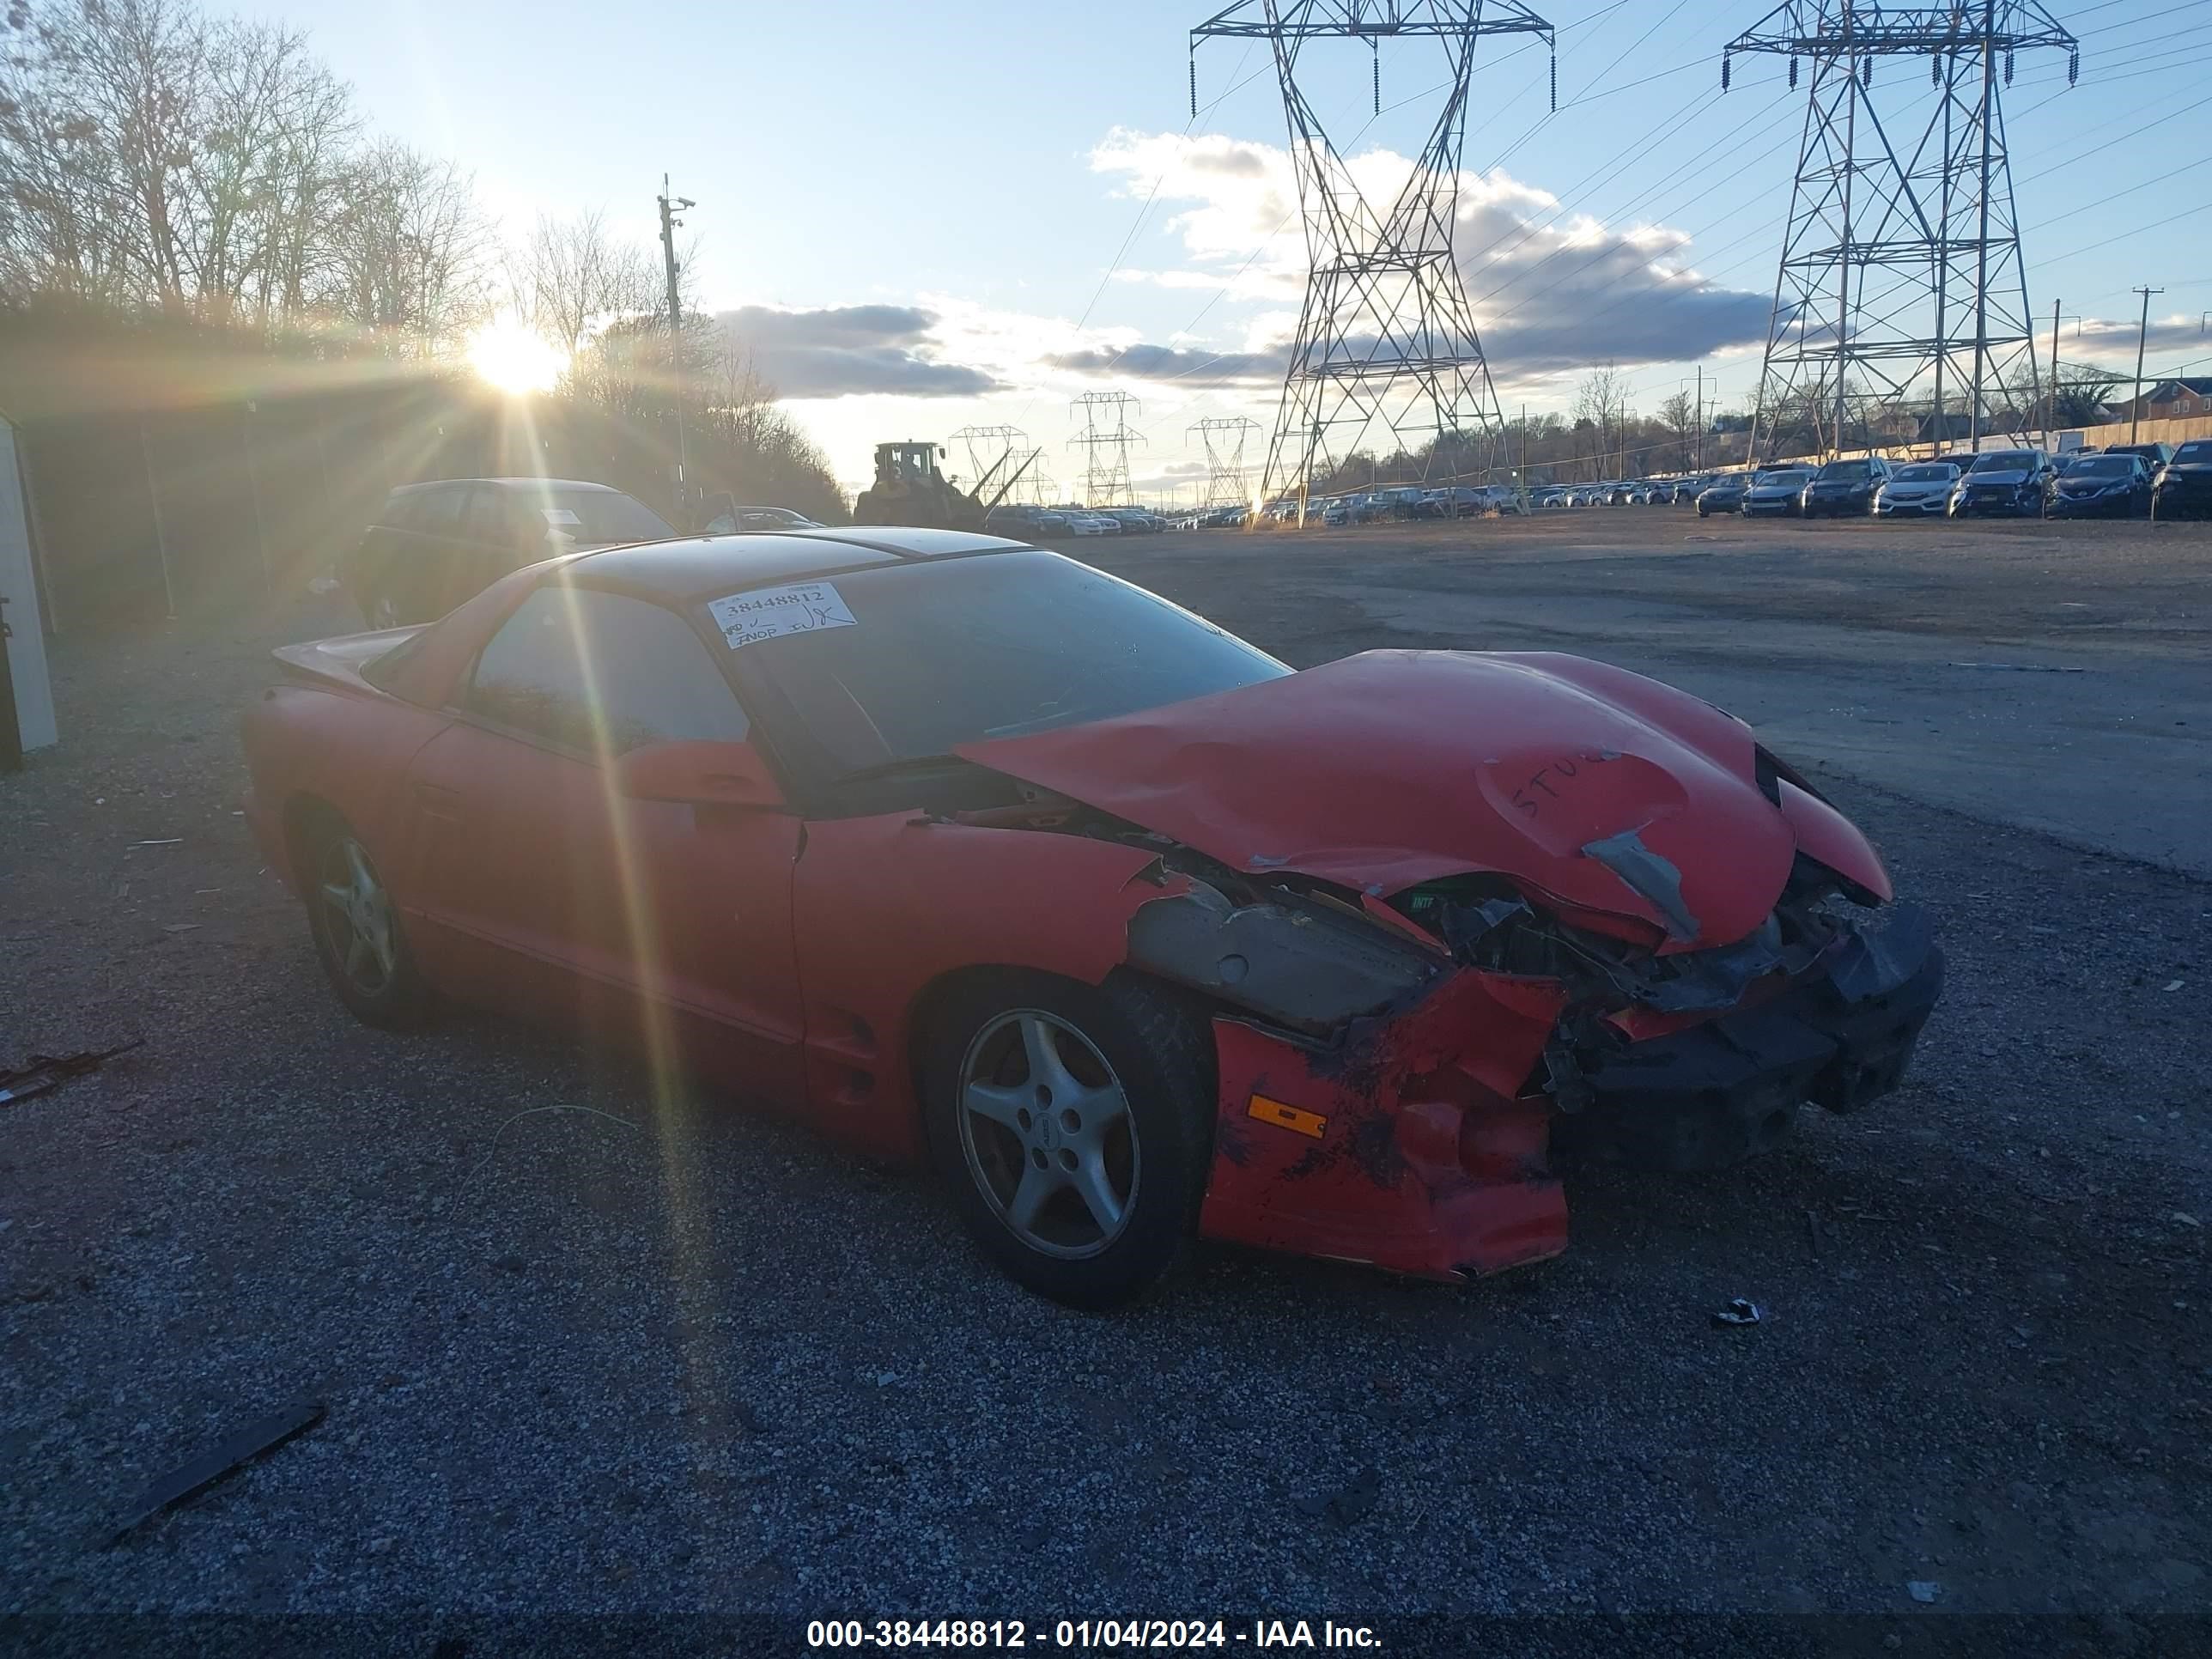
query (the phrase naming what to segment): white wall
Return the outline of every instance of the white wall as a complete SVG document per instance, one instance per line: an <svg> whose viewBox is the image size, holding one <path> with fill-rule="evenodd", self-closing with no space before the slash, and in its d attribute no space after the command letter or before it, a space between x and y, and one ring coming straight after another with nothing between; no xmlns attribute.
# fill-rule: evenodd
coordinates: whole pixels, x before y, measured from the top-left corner
<svg viewBox="0 0 2212 1659"><path fill-rule="evenodd" d="M9 601L3 612L9 629L7 651L22 748L27 751L56 744L58 733L32 563L29 533L13 426L0 419L0 592Z"/></svg>

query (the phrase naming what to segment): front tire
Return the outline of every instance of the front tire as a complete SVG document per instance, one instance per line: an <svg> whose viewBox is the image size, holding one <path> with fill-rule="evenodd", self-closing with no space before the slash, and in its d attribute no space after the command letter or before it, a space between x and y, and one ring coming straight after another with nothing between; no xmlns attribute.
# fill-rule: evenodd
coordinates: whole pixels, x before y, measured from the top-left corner
<svg viewBox="0 0 2212 1659"><path fill-rule="evenodd" d="M419 1024L429 1009L430 991L416 966L400 922L398 910L367 849L343 819L328 811L317 817L306 830L301 870L317 956L341 1001L362 1022L386 1030L406 1030Z"/></svg>
<svg viewBox="0 0 2212 1659"><path fill-rule="evenodd" d="M974 1238L1008 1276L1048 1298L1082 1310L1109 1310L1138 1297L1168 1273L1194 1237L1211 1158L1216 1081L1211 1033L1204 1018L1179 999L1146 981L1119 977L1100 988L1042 974L1002 972L963 981L930 1012L921 1059L924 1121L933 1158Z"/></svg>

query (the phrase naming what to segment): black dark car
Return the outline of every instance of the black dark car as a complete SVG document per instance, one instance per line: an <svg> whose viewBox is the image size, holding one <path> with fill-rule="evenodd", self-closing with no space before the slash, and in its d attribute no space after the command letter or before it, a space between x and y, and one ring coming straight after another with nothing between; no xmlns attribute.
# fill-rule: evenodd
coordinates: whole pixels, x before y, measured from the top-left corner
<svg viewBox="0 0 2212 1659"><path fill-rule="evenodd" d="M1696 497L1696 509L1701 518L1716 512L1740 512L1744 494L1754 474L1746 472L1717 476Z"/></svg>
<svg viewBox="0 0 2212 1659"><path fill-rule="evenodd" d="M2111 446L2103 452L2108 454L2131 454L2143 458L2148 474L2154 480L2161 469L2174 458L2176 446L2161 442L2134 443Z"/></svg>
<svg viewBox="0 0 2212 1659"><path fill-rule="evenodd" d="M2140 453L2114 452L2076 459L2053 483L2048 504L2053 517L2102 516L2138 516L2149 512L2153 480Z"/></svg>
<svg viewBox="0 0 2212 1659"><path fill-rule="evenodd" d="M1875 495L1891 474L1887 462L1880 457L1832 460L1822 466L1802 492L1801 512L1805 518L1833 514L1868 515L1872 511Z"/></svg>
<svg viewBox="0 0 2212 1659"><path fill-rule="evenodd" d="M1979 453L1951 492L1948 510L1949 517L1960 518L1993 513L2039 517L2044 511L2047 489L2056 471L2049 456L2040 450L2014 449Z"/></svg>
<svg viewBox="0 0 2212 1659"><path fill-rule="evenodd" d="M2158 476L2155 486L2156 513L2159 517L2204 515L2212 507L2212 440L2192 440L2179 446Z"/></svg>
<svg viewBox="0 0 2212 1659"><path fill-rule="evenodd" d="M428 482L394 488L358 545L337 562L339 582L373 627L385 628L434 620L512 570L566 552L672 538L678 532L641 502L609 486L579 481L510 477Z"/></svg>

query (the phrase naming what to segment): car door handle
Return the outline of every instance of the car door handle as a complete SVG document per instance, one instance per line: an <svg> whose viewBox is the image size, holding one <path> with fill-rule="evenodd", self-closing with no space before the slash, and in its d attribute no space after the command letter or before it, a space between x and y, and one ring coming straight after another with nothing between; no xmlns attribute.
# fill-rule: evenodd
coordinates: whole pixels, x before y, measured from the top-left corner
<svg viewBox="0 0 2212 1659"><path fill-rule="evenodd" d="M427 810L444 814L457 813L462 804L462 797L459 791L441 786L417 781L412 787L418 804Z"/></svg>

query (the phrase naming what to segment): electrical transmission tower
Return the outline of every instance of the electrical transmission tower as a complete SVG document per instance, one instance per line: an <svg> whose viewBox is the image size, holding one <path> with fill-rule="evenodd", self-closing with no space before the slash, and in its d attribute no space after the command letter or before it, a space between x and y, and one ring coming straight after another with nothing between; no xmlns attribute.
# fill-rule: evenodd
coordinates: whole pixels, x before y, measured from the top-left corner
<svg viewBox="0 0 2212 1659"><path fill-rule="evenodd" d="M2000 104L2018 52L2049 46L2069 52L2069 83L2078 76L2079 45L2035 0L1954 0L1945 5L1884 5L1878 0L1787 0L1724 49L1722 79L1729 85L1730 53L1760 52L1786 57L1793 88L1802 60L1810 62L1809 99L1755 410L1751 452L1806 436L1825 453L1846 447L1851 404L1861 406L1859 444L1872 444L1866 405L1929 416L1924 434L1939 450L1950 436L1947 410L1963 414L1970 446L1988 431L2025 432L2041 392ZM1936 104L1918 134L1885 124L1873 91L1878 59L1927 59ZM1893 111L1914 90L1908 76L1895 93L1883 88Z"/></svg>
<svg viewBox="0 0 2212 1659"><path fill-rule="evenodd" d="M1259 422L1245 416L1206 418L1191 425L1187 432L1200 434L1209 472L1204 506L1213 507L1248 504L1249 496L1246 483L1245 453L1249 434L1263 429Z"/></svg>
<svg viewBox="0 0 2212 1659"><path fill-rule="evenodd" d="M1285 106L1311 272L1262 475L1261 501L1295 494L1301 506L1314 479L1348 458L1379 422L1401 457L1420 453L1419 471L1455 474L1492 464L1504 424L1452 241L1475 45L1483 35L1530 33L1553 45L1553 27L1516 0L1240 0L1192 30L1194 114L1197 43L1218 37L1269 43ZM1302 53L1312 40L1362 40L1375 55L1376 109L1380 112L1380 41L1407 38L1437 40L1445 62L1440 109L1410 173L1393 200L1369 201L1323 127L1297 77Z"/></svg>
<svg viewBox="0 0 2212 1659"><path fill-rule="evenodd" d="M1015 465L1018 473L1014 494L1017 498L1039 507L1049 505L1058 493L1058 483L1044 468L1042 447L1036 447L1017 457Z"/></svg>
<svg viewBox="0 0 2212 1659"><path fill-rule="evenodd" d="M1004 478L1023 458L1015 452L1028 449L1028 434L1012 425L969 426L951 434L951 439L963 443L969 465L968 481L969 489L978 488L985 478Z"/></svg>
<svg viewBox="0 0 2212 1659"><path fill-rule="evenodd" d="M1142 434L1129 428L1127 416L1132 409L1141 414L1139 402L1125 392L1088 392L1073 401L1070 410L1080 412L1084 428L1069 443L1085 451L1084 483L1085 504L1092 507L1132 503L1129 454L1130 445L1145 441Z"/></svg>

